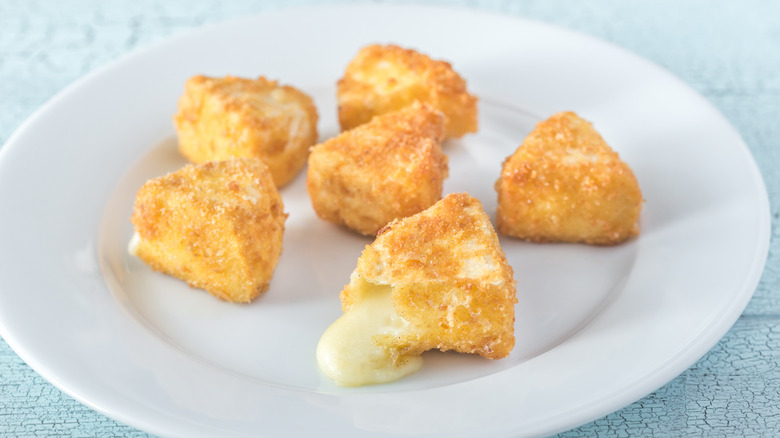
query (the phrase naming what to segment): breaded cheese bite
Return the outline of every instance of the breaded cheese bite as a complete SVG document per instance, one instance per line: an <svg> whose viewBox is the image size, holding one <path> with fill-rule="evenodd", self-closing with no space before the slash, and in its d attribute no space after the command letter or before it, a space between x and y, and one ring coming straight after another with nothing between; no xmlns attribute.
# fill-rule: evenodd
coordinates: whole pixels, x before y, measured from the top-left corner
<svg viewBox="0 0 780 438"><path fill-rule="evenodd" d="M464 193L450 194L428 209L416 215L393 221L384 228L374 242L365 248L350 279L340 295L344 314L324 332L317 349L318 364L323 372L341 386L354 386L390 382L417 371L422 363L421 353L432 349L477 354L490 359L500 359L509 355L515 343L514 331L516 283L497 236L479 201Z"/></svg>
<svg viewBox="0 0 780 438"><path fill-rule="evenodd" d="M187 81L174 120L178 135L180 152L194 164L240 157L260 158L268 165L276 185L280 187L292 180L305 165L310 146L316 143L318 115L312 99L300 90L262 77L255 80L229 76L222 78L195 76Z"/></svg>
<svg viewBox="0 0 780 438"><path fill-rule="evenodd" d="M495 186L498 194L497 227L500 233L535 242L578 242L597 245L615 245L639 234L639 218L643 200L639 185L630 167L608 145L590 123L571 112L561 112L538 124L512 156L505 159L500 177Z"/></svg>
<svg viewBox="0 0 780 438"><path fill-rule="evenodd" d="M377 116L369 122L313 147L309 157L307 175L307 187L314 209L319 217L327 221L344 225L365 235L374 235L391 220L412 215L429 207L441 198L443 183L448 174L447 158L441 151L441 141L444 135L444 116L430 105L415 103L398 111Z"/></svg>
<svg viewBox="0 0 780 438"><path fill-rule="evenodd" d="M374 116L397 110L409 105L418 100L430 104L445 114L446 138L458 138L468 133L476 132L478 127L477 114L477 98L467 91L465 80L454 71L448 62L433 59L414 50L402 48L395 45L371 45L361 49L353 60L348 64L343 78L338 81L338 109L339 119L342 130L348 130L371 120Z"/></svg>
<svg viewBox="0 0 780 438"><path fill-rule="evenodd" d="M232 302L249 302L267 290L282 250L282 240L286 215L283 210L283 203L266 165L257 158L240 158L225 161L186 166L178 171L147 181L138 191L131 219L135 229L135 234L129 246L130 252L138 257L152 268L185 281L192 287L203 289L217 297Z"/></svg>

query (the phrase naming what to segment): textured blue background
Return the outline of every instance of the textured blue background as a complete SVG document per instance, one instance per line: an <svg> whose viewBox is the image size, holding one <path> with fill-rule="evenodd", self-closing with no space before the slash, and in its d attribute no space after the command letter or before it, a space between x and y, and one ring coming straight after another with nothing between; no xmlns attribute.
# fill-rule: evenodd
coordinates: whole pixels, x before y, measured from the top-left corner
<svg viewBox="0 0 780 438"><path fill-rule="evenodd" d="M692 367L656 392L610 415L560 435L565 436L620 436L659 435L755 436L780 435L780 279L777 236L778 206L780 195L780 2L770 0L730 1L676 0L634 2L614 0L494 1L487 0L457 1L420 1L416 3L458 5L532 18L577 30L620 45L670 70L711 101L741 133L756 159L764 177L770 197L773 231L767 266L760 283L745 312L721 342ZM25 118L73 80L129 52L201 25L265 10L324 2L300 1L135 0L131 2L91 0L42 1L0 0L0 144L4 143ZM78 403L40 378L0 339L0 436L147 436L143 432L118 423Z"/></svg>

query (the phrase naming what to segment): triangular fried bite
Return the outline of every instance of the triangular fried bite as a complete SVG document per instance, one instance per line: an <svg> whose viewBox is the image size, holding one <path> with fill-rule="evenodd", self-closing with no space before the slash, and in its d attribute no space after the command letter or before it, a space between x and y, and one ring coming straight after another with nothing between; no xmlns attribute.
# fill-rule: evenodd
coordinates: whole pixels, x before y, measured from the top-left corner
<svg viewBox="0 0 780 438"><path fill-rule="evenodd" d="M274 184L271 173L261 160L253 158L240 158L231 160L187 166L173 173L147 181L138 192L131 220L136 232L130 245L130 251L154 269L186 281L190 286L203 289L222 299L233 302L249 302L267 289L282 250L282 241L286 216L281 198Z"/></svg>
<svg viewBox="0 0 780 438"><path fill-rule="evenodd" d="M314 209L318 216L327 221L344 225L363 234L374 235L391 220L412 215L429 207L441 198L443 182L448 173L447 157L442 153L440 144L444 134L444 119L442 114L430 105L416 103L398 111L377 116L370 122L352 129L313 147L308 160L307 187Z"/></svg>
<svg viewBox="0 0 780 438"><path fill-rule="evenodd" d="M365 248L350 279L341 293L343 316L325 332L318 348L318 360L323 371L338 383L346 386L384 382L394 380L419 368L419 354L434 349L478 354L491 360L508 356L514 345L514 305L516 301L516 286L512 269L499 245L498 238L480 202L467 194L460 193L447 196L422 213L389 223L372 244ZM355 341L340 341L347 338Z"/></svg>
<svg viewBox="0 0 780 438"><path fill-rule="evenodd" d="M572 112L561 112L540 123L526 138L516 152L505 160L500 177L495 186L498 196L497 227L500 233L535 242L579 242L598 245L615 245L639 234L639 218L643 200L638 183L630 167L620 159L589 122L585 121Z"/></svg>
<svg viewBox="0 0 780 438"><path fill-rule="evenodd" d="M297 88L261 77L254 79L234 77L208 77L199 75L191 78L185 83L185 90L179 101L178 110L174 118L178 136L180 152L193 163L201 163L238 157L259 158L269 167L278 188L291 181L305 166L309 148L317 141L318 114L312 98Z"/></svg>
<svg viewBox="0 0 780 438"><path fill-rule="evenodd" d="M426 55L414 50L393 45L384 45L375 44L363 47L347 66L344 76L338 81L338 114L342 130L347 130L369 121L375 116L400 109L417 101L426 102L445 114L446 138L459 138L466 134L477 131L477 98L467 91L465 80L445 61L435 60Z"/></svg>

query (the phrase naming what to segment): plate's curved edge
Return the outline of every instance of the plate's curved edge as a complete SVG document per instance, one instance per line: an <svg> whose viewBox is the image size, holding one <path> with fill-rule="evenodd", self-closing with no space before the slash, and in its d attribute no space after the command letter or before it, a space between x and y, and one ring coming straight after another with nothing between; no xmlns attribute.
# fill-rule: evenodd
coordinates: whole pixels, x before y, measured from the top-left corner
<svg viewBox="0 0 780 438"><path fill-rule="evenodd" d="M620 410L640 400L661 388L686 371L709 352L731 329L741 316L753 296L762 277L768 256L771 239L771 213L768 193L760 170L746 143L742 141L743 150L752 167L759 202L757 206L759 210L756 242L759 244L753 255L752 270L744 280L742 286L729 307L717 318L712 320L707 329L703 330L687 345L694 348L679 356L669 358L664 366L656 369L644 379L637 381L632 387L625 387L601 398L600 402L591 403L571 410L570 421L558 428L552 429L545 429L539 433L544 435L557 433L576 428ZM722 118L722 114L713 106L707 102ZM724 122L733 129L732 125L724 119Z"/></svg>

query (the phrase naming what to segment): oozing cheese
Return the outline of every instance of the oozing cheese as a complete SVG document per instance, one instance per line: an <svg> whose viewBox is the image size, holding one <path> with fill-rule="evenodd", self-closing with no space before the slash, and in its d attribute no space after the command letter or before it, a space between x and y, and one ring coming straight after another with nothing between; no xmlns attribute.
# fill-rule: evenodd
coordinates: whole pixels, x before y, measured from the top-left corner
<svg viewBox="0 0 780 438"><path fill-rule="evenodd" d="M392 301L392 291L390 286L367 286L362 295L362 299L357 305L334 322L323 334L317 348L317 359L320 369L340 386L357 386L391 382L413 373L422 367L422 358L418 356L398 356L394 363L389 351L372 340L375 335L398 335L410 324L395 312Z"/></svg>
<svg viewBox="0 0 780 438"><path fill-rule="evenodd" d="M128 244L128 253L133 256L137 256L137 251L141 238L138 232L134 232L134 233L130 240Z"/></svg>

